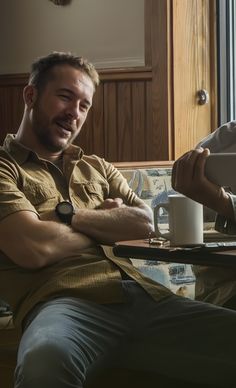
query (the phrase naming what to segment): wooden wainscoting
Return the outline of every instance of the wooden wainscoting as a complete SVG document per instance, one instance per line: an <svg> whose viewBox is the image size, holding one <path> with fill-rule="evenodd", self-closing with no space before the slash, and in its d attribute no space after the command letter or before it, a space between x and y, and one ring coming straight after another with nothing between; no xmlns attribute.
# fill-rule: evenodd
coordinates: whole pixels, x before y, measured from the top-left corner
<svg viewBox="0 0 236 388"><path fill-rule="evenodd" d="M28 80L28 76L24 74L16 74L12 75L0 75L0 143L1 145L7 133L15 133L17 130L21 120L24 108L24 104L22 95L24 86L26 85Z"/></svg>
<svg viewBox="0 0 236 388"><path fill-rule="evenodd" d="M163 152L164 148L160 150L158 146L161 138L161 131L153 131L153 124L152 119L154 110L152 102L152 70L148 67L142 68L136 68L109 70L100 71L101 82L95 94L93 104L83 128L75 143L80 145L88 154L94 153L105 158L110 161L127 161L168 159L168 152ZM0 75L0 142L2 142L7 132L15 133L19 125L24 110L22 95L23 89L29 79L27 74L15 75ZM163 139L161 143L168 143Z"/></svg>
<svg viewBox="0 0 236 388"><path fill-rule="evenodd" d="M89 153L94 153L105 156L108 161L125 161L148 160L157 158L157 150L150 151L150 143L156 142L153 138L151 116L152 118L152 106L151 87L152 73L150 69L146 68L140 69L136 69L109 71L104 71L100 73L102 82L97 91L94 100L94 105L82 130L76 141L80 145Z"/></svg>
<svg viewBox="0 0 236 388"><path fill-rule="evenodd" d="M155 169L162 168L172 168L174 163L174 161L141 161L139 162L113 162L114 166L118 169L120 170L137 169L148 169L157 168Z"/></svg>

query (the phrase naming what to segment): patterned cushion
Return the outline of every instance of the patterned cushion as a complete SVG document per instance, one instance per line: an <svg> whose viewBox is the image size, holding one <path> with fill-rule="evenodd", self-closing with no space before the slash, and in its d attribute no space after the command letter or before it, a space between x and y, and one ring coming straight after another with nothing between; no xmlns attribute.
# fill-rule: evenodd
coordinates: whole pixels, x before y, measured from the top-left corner
<svg viewBox="0 0 236 388"><path fill-rule="evenodd" d="M152 168L143 168L125 169L120 171L127 180L128 184L141 199L153 209L158 204L168 202L168 195L175 193L171 186L171 179L172 167L154 167ZM182 296L194 298L195 277L192 271L192 266L183 264L173 263L166 263L162 261L138 260L133 259L132 261L135 266L147 276L153 279L171 289L175 293ZM160 222L167 223L168 221L166 211L163 209L162 213L160 213Z"/></svg>
<svg viewBox="0 0 236 388"><path fill-rule="evenodd" d="M159 203L168 201L168 194L176 192L171 188L171 168L163 168L159 168L139 169L121 170L121 172L126 179L129 185L140 198L144 200L147 204L153 208Z"/></svg>

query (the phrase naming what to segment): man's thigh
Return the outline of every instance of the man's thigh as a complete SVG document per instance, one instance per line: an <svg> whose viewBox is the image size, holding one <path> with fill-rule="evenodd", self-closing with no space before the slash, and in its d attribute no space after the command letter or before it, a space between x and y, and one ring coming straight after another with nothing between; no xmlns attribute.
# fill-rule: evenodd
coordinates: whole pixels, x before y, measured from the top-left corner
<svg viewBox="0 0 236 388"><path fill-rule="evenodd" d="M127 333L125 322L127 318L127 307L123 304L101 305L74 298L57 298L38 307L29 315L19 349L19 357L31 347L35 347L39 344L46 338L49 343L54 340L58 340L62 343L65 342L65 347L69 344L76 349L76 347L81 345L91 347L91 357L95 357L107 347L113 346Z"/></svg>
<svg viewBox="0 0 236 388"><path fill-rule="evenodd" d="M56 387L67 386L82 386L84 380L89 366L95 362L99 357L109 352L119 343L126 340L127 331L125 321L127 321L127 307L125 304L105 305L101 305L72 298L58 298L35 308L26 321L26 326L19 346L16 373L16 386L21 388L21 382L23 378L25 382L25 386L36 379L44 383L44 386Z"/></svg>
<svg viewBox="0 0 236 388"><path fill-rule="evenodd" d="M236 325L236 312L173 295L160 302L156 302L140 287L133 282L124 282L124 289L128 300L126 304L104 305L99 305L71 298L57 299L42 306L25 331L20 345L18 357L18 366L26 354L44 343L46 345L57 342L66 351L85 374L89 366L98 363L99 367L128 367L132 369L150 370L173 377L185 379L190 381L216 384L225 382L230 383L236 374L236 364L235 360L236 338L234 334Z"/></svg>
<svg viewBox="0 0 236 388"><path fill-rule="evenodd" d="M136 301L133 307L132 329L126 344L121 346L113 364L127 365L134 369L150 370L176 378L180 378L195 382L206 383L230 387L236 376L236 338L235 334L236 322L236 312L221 308L208 304L194 301L183 297L171 296L157 303L150 298L144 291L134 288L131 293Z"/></svg>

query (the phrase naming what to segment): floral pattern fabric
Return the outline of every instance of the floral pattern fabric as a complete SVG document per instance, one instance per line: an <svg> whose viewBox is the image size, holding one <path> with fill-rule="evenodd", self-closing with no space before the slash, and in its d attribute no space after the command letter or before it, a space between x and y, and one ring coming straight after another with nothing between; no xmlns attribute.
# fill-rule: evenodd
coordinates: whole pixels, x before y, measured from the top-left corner
<svg viewBox="0 0 236 388"><path fill-rule="evenodd" d="M164 203L168 202L168 195L175 193L171 185L171 181L172 167L162 167L152 168L154 167L146 169L145 168L135 169L119 170L126 179L129 185L138 196L148 205L153 209L160 203ZM162 261L156 261L132 259L133 264L142 272L147 276L171 289L175 294L187 297L194 298L195 281L195 277L192 271L192 267L190 264L166 263ZM168 219L166 211L164 209L160 215L160 221L164 224L168 223Z"/></svg>

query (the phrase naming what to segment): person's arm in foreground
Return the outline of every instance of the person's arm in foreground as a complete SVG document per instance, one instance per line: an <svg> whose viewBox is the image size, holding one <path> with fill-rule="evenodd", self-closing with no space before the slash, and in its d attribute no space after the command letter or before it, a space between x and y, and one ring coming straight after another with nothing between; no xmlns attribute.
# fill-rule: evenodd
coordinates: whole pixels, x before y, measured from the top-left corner
<svg viewBox="0 0 236 388"><path fill-rule="evenodd" d="M206 159L210 152L208 149L199 148L186 153L174 163L172 175L172 185L175 190L200 203L216 211L220 215L230 220L235 221L234 215L234 211L231 198L223 188L209 181L204 174L205 163Z"/></svg>

